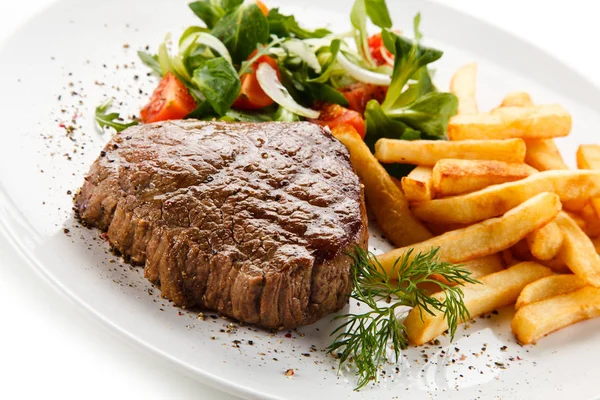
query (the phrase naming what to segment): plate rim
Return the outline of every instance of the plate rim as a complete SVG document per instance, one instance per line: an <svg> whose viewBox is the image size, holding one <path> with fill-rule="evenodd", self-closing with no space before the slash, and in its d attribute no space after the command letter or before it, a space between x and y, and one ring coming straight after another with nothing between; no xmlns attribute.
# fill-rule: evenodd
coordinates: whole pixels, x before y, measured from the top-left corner
<svg viewBox="0 0 600 400"><path fill-rule="evenodd" d="M141 338L133 332L116 322L64 285L58 277L38 259L28 252L25 244L18 233L13 228L10 218L35 231L29 222L23 217L14 203L4 184L0 181L0 240L7 245L15 253L16 259L34 271L36 275L55 290L57 294L62 294L73 304L90 316L92 320L106 328L112 333L120 335L133 343L138 347L168 361L175 368L182 371L192 378L215 389L244 398L276 400L284 399L284 397L267 393L254 387L239 384L233 379L228 379L212 373L207 369L203 369L193 365ZM571 72L592 88L596 95L600 96L600 87L591 81L578 70L565 63L550 53L530 42L524 37L519 36L499 26L493 25L474 16L452 7L429 0L424 0L422 5L436 8L442 12L484 25L488 29L512 42L516 41L546 57ZM0 56L12 41L24 32L32 21L40 17L64 0L53 0L32 14L11 31L0 43Z"/></svg>

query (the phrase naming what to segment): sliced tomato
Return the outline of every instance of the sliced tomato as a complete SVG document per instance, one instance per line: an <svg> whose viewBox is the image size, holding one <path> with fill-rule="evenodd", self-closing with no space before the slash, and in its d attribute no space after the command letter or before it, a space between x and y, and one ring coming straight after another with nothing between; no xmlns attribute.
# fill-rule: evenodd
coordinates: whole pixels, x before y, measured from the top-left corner
<svg viewBox="0 0 600 400"><path fill-rule="evenodd" d="M349 109L358 112L363 115L367 104L370 100L374 99L381 103L383 102L387 93L387 87L363 83L356 83L344 88L339 89L340 91L349 102Z"/></svg>
<svg viewBox="0 0 600 400"><path fill-rule="evenodd" d="M251 65L252 72L242 75L241 80L241 88L239 96L234 102L232 107L243 110L254 110L263 108L272 105L274 102L262 89L256 77L256 71L259 64L266 63L276 70L278 78L280 78L280 74L276 60L266 55L264 55ZM256 49L250 56L249 58L256 56Z"/></svg>
<svg viewBox="0 0 600 400"><path fill-rule="evenodd" d="M196 108L196 102L185 86L173 73L169 72L162 79L152 95L150 101L141 111L141 119L143 123L148 123L167 120L182 119Z"/></svg>
<svg viewBox="0 0 600 400"><path fill-rule="evenodd" d="M327 104L320 107L320 114L319 119L310 119L309 121L322 126L326 126L332 129L341 125L350 125L355 128L361 137L364 138L366 130L365 127L365 121L360 113L346 108L336 104Z"/></svg>
<svg viewBox="0 0 600 400"><path fill-rule="evenodd" d="M388 51L383 42L382 38L381 33L377 33L368 39L368 43L370 51L372 57L378 65L384 65L389 63L384 57L382 53L383 51L389 58L393 58L393 55Z"/></svg>
<svg viewBox="0 0 600 400"><path fill-rule="evenodd" d="M267 15L268 17L269 10L267 6L261 1L259 0L255 0L257 5L260 9L266 18Z"/></svg>

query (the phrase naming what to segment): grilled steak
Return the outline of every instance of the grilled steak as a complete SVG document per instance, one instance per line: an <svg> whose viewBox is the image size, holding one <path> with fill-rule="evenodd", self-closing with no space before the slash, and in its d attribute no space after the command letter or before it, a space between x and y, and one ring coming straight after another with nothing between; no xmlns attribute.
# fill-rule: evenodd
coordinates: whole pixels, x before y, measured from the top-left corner
<svg viewBox="0 0 600 400"><path fill-rule="evenodd" d="M366 217L361 186L351 166L346 148L321 127L308 123L220 123L185 120L131 127L113 138L92 166L76 199L76 210L83 222L107 232L110 243L132 263L145 265L145 276L160 287L163 295L179 306L197 306L216 311L239 320L269 328L291 328L310 323L344 306L352 289L349 275L351 260L345 253L352 250L355 245L365 248L367 239Z"/></svg>

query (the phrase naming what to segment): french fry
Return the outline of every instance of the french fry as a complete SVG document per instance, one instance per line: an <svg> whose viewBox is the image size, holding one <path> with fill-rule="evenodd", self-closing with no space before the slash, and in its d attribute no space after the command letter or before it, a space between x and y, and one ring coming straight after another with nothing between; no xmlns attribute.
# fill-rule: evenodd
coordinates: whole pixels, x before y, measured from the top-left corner
<svg viewBox="0 0 600 400"><path fill-rule="evenodd" d="M580 229L584 231L584 233L587 228L586 225L586 221L578 214L573 212L567 211L564 212L578 225Z"/></svg>
<svg viewBox="0 0 600 400"><path fill-rule="evenodd" d="M591 237L595 237L600 236L600 220L591 200L582 210L580 214L582 219L585 221L585 226L583 229L587 236ZM597 199L591 199L594 200L599 200Z"/></svg>
<svg viewBox="0 0 600 400"><path fill-rule="evenodd" d="M596 252L600 254L600 237L596 237L598 238L593 238L591 239L592 243L594 246L596 250Z"/></svg>
<svg viewBox="0 0 600 400"><path fill-rule="evenodd" d="M531 107L504 107L498 108L489 113L471 114L459 114L450 119L448 127L448 135L450 140L487 139L505 139L512 138L535 139L545 139L566 136L570 133L572 122L570 113L560 105L539 105Z"/></svg>
<svg viewBox="0 0 600 400"><path fill-rule="evenodd" d="M450 92L457 96L459 101L458 108L458 114L471 114L478 113L477 103L475 97L476 87L477 63L471 63L459 68L454 74L450 82Z"/></svg>
<svg viewBox="0 0 600 400"><path fill-rule="evenodd" d="M440 247L439 254L440 260L455 263L459 263L497 253L510 247L524 238L531 232L553 220L560 211L561 205L557 195L550 193L541 193L510 211L501 217L488 220L460 229L448 232L420 243L390 251L377 257L381 265L390 276L395 276L398 271L394 271L397 259L405 256L411 252L412 257L420 252L427 252L434 248Z"/></svg>
<svg viewBox="0 0 600 400"><path fill-rule="evenodd" d="M527 149L525 159L526 163L539 171L562 169L569 169L564 161L555 143L552 139L531 139L526 141L526 147ZM525 92L511 92L505 96L500 107L533 107L534 103L529 94Z"/></svg>
<svg viewBox="0 0 600 400"><path fill-rule="evenodd" d="M479 190L489 186L523 179L537 172L534 168L522 163L508 163L501 161L481 160L444 159L436 163L433 169L432 181L436 194L442 197L450 196L467 193Z"/></svg>
<svg viewBox="0 0 600 400"><path fill-rule="evenodd" d="M583 169L600 169L600 145L594 144L590 144L586 145L580 145L578 149L576 154L577 164L578 168Z"/></svg>
<svg viewBox="0 0 600 400"><path fill-rule="evenodd" d="M507 266L505 267L510 267L517 264L524 261L520 260L515 257L512 252L511 249L506 249L501 252L504 264Z"/></svg>
<svg viewBox="0 0 600 400"><path fill-rule="evenodd" d="M367 200L370 204L378 224L389 240L399 247L422 241L431 238L431 234L421 222L416 219L408 208L408 204L401 190L396 186L387 173L371 153L367 146L353 128L347 125L341 125L333 130L333 135L349 149L351 161L356 172L364 186Z"/></svg>
<svg viewBox="0 0 600 400"><path fill-rule="evenodd" d="M454 158L477 160L495 160L516 163L523 163L525 156L525 142L520 139L463 141L459 142L439 141L417 140L413 141L390 139L379 139L375 145L375 158L384 163L393 163L410 164L433 167L439 161L443 159Z"/></svg>
<svg viewBox="0 0 600 400"><path fill-rule="evenodd" d="M545 335L562 328L580 321L600 316L600 289L592 287L585 287L567 294L557 296L523 306L516 312L511 325L513 332L521 344L529 344L534 343Z"/></svg>
<svg viewBox="0 0 600 400"><path fill-rule="evenodd" d="M450 223L457 223L468 224L500 215L520 204L524 201L542 192L552 192L558 194L562 200L567 200L592 197L600 195L600 171L572 170L574 171L547 171L538 173L521 180L492 186L476 192L453 197L422 202L411 205L414 214L422 221L445 224Z"/></svg>
<svg viewBox="0 0 600 400"><path fill-rule="evenodd" d="M549 298L560 295L569 293L580 289L586 285L585 281L573 274L563 274L559 275L553 275L542 278L527 285L520 294L515 305L515 309L518 309L526 305Z"/></svg>
<svg viewBox="0 0 600 400"><path fill-rule="evenodd" d="M558 257L558 256L554 258L549 260L537 260L537 262L549 268L558 274L572 274L572 272L568 266Z"/></svg>
<svg viewBox="0 0 600 400"><path fill-rule="evenodd" d="M505 269L504 261L500 253L490 255L460 263L461 267L471 273L470 278L477 279ZM432 278L449 285L455 285L450 282L435 274Z"/></svg>
<svg viewBox="0 0 600 400"><path fill-rule="evenodd" d="M566 213L559 213L555 221L563 231L564 237L562 246L558 256L571 270L575 274L593 286L600 286L600 258L592 242L572 219Z"/></svg>
<svg viewBox="0 0 600 400"><path fill-rule="evenodd" d="M506 95L501 103L500 107L531 107L535 105L531 97L527 92L515 91L516 92L511 92Z"/></svg>
<svg viewBox="0 0 600 400"><path fill-rule="evenodd" d="M578 213L582 211L588 203L589 199L587 198L581 198L579 199L570 200L566 201L563 201L563 207L564 209L570 211L568 212Z"/></svg>
<svg viewBox="0 0 600 400"><path fill-rule="evenodd" d="M532 262L524 262L511 267L505 270L491 274L479 279L482 284L468 283L462 287L464 304L468 311L471 318L514 303L522 289L528 284L541 278L552 274L551 270L539 264ZM448 329L447 321L443 313L438 311L433 311L433 315L416 306L409 313L404 322L410 343L421 345L432 340ZM433 295L437 300L444 301L446 292L440 292ZM461 323L466 321L460 320Z"/></svg>
<svg viewBox="0 0 600 400"><path fill-rule="evenodd" d="M593 144L595 145L580 145L577 151L576 155L578 168L583 169L587 169L600 170L600 145ZM595 199L591 199L591 203L595 211L597 216L600 216L600 197Z"/></svg>
<svg viewBox="0 0 600 400"><path fill-rule="evenodd" d="M568 167L564 161L553 139L530 139L532 140L525 140L526 146L525 164L526 163L539 171L556 170L568 169Z"/></svg>
<svg viewBox="0 0 600 400"><path fill-rule="evenodd" d="M527 242L532 255L539 260L549 260L555 257L558 253L562 245L563 239L563 233L562 231L555 222L551 222L546 225L531 233L527 237Z"/></svg>
<svg viewBox="0 0 600 400"><path fill-rule="evenodd" d="M447 232L467 227L469 225L461 224L439 224L425 223L425 225L429 230L431 232L436 236L438 236Z"/></svg>
<svg viewBox="0 0 600 400"><path fill-rule="evenodd" d="M432 168L419 166L412 170L409 174L401 179L401 184L404 194L404 195L409 202L430 200L434 198L435 194L432 183Z"/></svg>

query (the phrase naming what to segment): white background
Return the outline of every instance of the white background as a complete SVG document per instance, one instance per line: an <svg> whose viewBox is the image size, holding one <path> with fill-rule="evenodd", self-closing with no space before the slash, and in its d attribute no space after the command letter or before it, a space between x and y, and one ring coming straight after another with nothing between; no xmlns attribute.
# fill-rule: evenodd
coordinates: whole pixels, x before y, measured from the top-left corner
<svg viewBox="0 0 600 400"><path fill-rule="evenodd" d="M104 329L63 296L46 284L30 268L20 266L6 244L0 242L0 292L4 299L0 319L0 397L14 399L44 398L81 399L205 399L228 400L237 398L198 383L161 359L144 351L127 341ZM472 0L436 0L503 28L542 48L585 75L596 84L600 85L600 60L596 38L600 38L600 25L597 20L597 2L586 0L554 1L522 0L505 0L501 2L492 2ZM6 40L17 27L52 1L48 0L30 0L18 2L2 0L0 4L0 41Z"/></svg>

